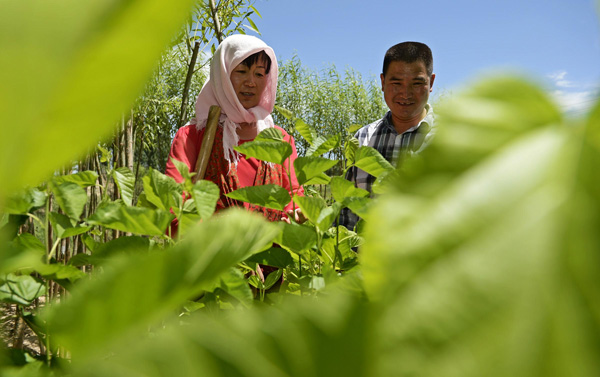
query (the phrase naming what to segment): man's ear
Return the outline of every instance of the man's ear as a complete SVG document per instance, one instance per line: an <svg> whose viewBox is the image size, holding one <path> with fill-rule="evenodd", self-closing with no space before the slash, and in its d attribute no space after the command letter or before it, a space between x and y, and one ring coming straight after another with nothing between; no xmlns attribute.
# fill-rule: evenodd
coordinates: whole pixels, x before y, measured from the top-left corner
<svg viewBox="0 0 600 377"><path fill-rule="evenodd" d="M432 92L432 90L435 78L435 73L432 73L431 77L430 78L430 92Z"/></svg>
<svg viewBox="0 0 600 377"><path fill-rule="evenodd" d="M381 73L380 76L381 82L381 86L383 92L384 90L384 84L385 78L383 73Z"/></svg>

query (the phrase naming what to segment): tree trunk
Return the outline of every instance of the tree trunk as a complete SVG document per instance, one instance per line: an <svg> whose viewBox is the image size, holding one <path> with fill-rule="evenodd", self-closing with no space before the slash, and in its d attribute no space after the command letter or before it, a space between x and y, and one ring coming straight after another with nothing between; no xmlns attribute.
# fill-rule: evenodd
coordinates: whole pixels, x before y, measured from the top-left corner
<svg viewBox="0 0 600 377"><path fill-rule="evenodd" d="M189 92L200 46L200 42L196 41L194 46L187 73L182 96L182 101L178 127L183 126L186 119L188 96L189 98ZM218 9L215 4L214 0L209 0L211 15L215 29L215 34L219 44L222 42L223 38L220 21L218 14Z"/></svg>
<svg viewBox="0 0 600 377"><path fill-rule="evenodd" d="M182 101L179 120L178 127L183 126L186 119L187 109L187 105L191 83L197 58L199 51L200 46L200 42L196 41L194 46L187 73L184 88L182 95Z"/></svg>
<svg viewBox="0 0 600 377"><path fill-rule="evenodd" d="M221 27L220 20L218 16L218 10L215 4L215 0L210 0L209 3L210 4L211 16L212 16L215 28L215 33L219 44L221 43L223 39Z"/></svg>

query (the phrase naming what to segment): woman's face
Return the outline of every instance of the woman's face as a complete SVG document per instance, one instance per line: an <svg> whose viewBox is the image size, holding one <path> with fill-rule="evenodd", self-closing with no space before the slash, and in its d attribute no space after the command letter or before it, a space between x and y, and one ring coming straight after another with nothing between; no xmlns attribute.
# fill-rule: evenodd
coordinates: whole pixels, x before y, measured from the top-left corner
<svg viewBox="0 0 600 377"><path fill-rule="evenodd" d="M258 105L259 102L267 83L268 75L265 73L266 69L266 65L264 61L259 59L250 68L243 64L240 64L234 68L230 75L230 79L238 99L245 109L249 109Z"/></svg>

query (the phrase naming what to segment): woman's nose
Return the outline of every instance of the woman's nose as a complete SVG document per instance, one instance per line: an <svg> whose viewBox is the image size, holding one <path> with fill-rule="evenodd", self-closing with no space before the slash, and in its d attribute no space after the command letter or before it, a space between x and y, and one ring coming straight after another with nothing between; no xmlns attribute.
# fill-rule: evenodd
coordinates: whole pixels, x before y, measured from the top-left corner
<svg viewBox="0 0 600 377"><path fill-rule="evenodd" d="M254 78L251 75L246 81L246 85L252 87L256 85Z"/></svg>

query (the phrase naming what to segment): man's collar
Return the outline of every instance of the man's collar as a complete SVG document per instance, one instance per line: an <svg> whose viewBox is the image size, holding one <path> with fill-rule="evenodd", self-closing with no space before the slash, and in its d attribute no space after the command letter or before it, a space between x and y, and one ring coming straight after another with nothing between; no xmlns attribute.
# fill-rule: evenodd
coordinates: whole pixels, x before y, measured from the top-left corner
<svg viewBox="0 0 600 377"><path fill-rule="evenodd" d="M417 125L410 128L403 133L413 132L418 129L419 129L421 133L427 134L434 126L434 114L432 106L428 102L425 106L426 115ZM397 133L394 126L392 122L392 114L389 110L384 117L383 122L384 125L392 130Z"/></svg>

